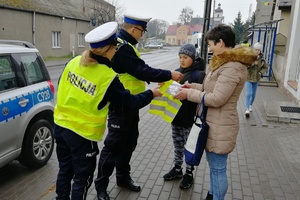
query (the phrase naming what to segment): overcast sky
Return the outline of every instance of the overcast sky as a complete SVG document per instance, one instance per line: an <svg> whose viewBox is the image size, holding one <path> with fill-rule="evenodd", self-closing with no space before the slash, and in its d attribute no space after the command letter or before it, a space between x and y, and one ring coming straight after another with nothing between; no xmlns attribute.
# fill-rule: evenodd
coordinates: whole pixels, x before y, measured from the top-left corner
<svg viewBox="0 0 300 200"><path fill-rule="evenodd" d="M191 7L194 11L193 17L198 15L203 18L204 8L204 0L143 0L119 0L120 4L125 7L125 13L130 13L142 16L152 17L154 19L161 19L166 21L171 24L177 21L182 9L186 7ZM223 12L225 23L233 23L234 19L237 17L238 11L241 11L242 16L242 20L245 21L249 16L249 8L252 3L252 14L256 8L256 0L215 0L215 8L217 8L219 3L221 3L221 7L223 10ZM213 4L214 0L212 0L212 8L214 3Z"/></svg>

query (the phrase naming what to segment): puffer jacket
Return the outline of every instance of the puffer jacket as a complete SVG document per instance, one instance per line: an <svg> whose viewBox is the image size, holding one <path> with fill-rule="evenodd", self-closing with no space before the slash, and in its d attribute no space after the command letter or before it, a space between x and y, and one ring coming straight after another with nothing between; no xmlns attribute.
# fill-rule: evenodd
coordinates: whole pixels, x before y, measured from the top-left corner
<svg viewBox="0 0 300 200"><path fill-rule="evenodd" d="M194 102L200 102L200 101L205 93L205 104L208 108L206 120L210 127L206 146L206 150L219 154L228 154L234 150L236 143L236 139L239 129L239 122L237 108L236 110L238 100L241 92L243 90L244 84L247 78L247 67L256 60L256 55L253 49L248 47L240 47L226 51L219 55L212 57L210 64L210 70L205 79L203 84L192 83L192 88L187 91L187 100Z"/></svg>

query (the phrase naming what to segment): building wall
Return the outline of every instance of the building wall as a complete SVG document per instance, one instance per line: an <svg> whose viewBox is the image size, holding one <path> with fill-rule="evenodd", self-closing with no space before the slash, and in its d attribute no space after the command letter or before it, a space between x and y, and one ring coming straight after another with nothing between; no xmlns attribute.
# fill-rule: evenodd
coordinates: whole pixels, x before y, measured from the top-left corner
<svg viewBox="0 0 300 200"><path fill-rule="evenodd" d="M32 42L32 13L23 12L15 10L14 11L7 9L0 8L0 38L3 39L14 39L25 40L31 42Z"/></svg>
<svg viewBox="0 0 300 200"><path fill-rule="evenodd" d="M176 35L166 35L166 43L170 44L171 45L177 45L176 42Z"/></svg>
<svg viewBox="0 0 300 200"><path fill-rule="evenodd" d="M290 33L288 38L288 42L286 54L286 67L285 65L286 70L284 84L285 88L297 99L299 106L300 104L300 89L299 91L300 85L300 44L299 35L298 37L300 30L300 20L299 22L300 14L300 3L299 1L295 1L292 6L291 23ZM292 82L297 85L297 88L293 88L290 84Z"/></svg>
<svg viewBox="0 0 300 200"><path fill-rule="evenodd" d="M1 23L0 38L3 39L18 40L22 40L30 42L34 44L39 50L43 57L55 56L56 57L61 56L72 55L72 48L74 45L74 51L76 55L82 53L86 48L87 50L89 46L85 44L85 47L78 47L78 33L88 33L91 29L89 21L85 21L67 18L67 17L54 16L34 13L15 10L5 9L1 9L0 16L0 25ZM52 48L52 31L61 31L61 43L60 48ZM6 20L8 19L14 19L12 20Z"/></svg>
<svg viewBox="0 0 300 200"><path fill-rule="evenodd" d="M257 0L257 5L255 15L255 24L257 24L269 21L271 20L271 16L272 8L273 5L272 4L268 5L263 4L266 2L259 0Z"/></svg>
<svg viewBox="0 0 300 200"><path fill-rule="evenodd" d="M188 26L182 25L178 27L176 31L176 45L182 45L187 43L188 42L188 38L189 30L187 27Z"/></svg>
<svg viewBox="0 0 300 200"><path fill-rule="evenodd" d="M85 43L84 47L78 47L78 34L81 33L87 34L92 28L90 25L89 21L84 21L66 18L62 20L60 17L43 15L36 15L36 45L41 52L46 55L51 56L55 56L55 57L64 55L68 55L72 54L73 46L75 55L81 54L85 50L89 48L89 44ZM52 31L61 31L61 43L60 48L52 48ZM47 27L44 23L45 21L50 24Z"/></svg>

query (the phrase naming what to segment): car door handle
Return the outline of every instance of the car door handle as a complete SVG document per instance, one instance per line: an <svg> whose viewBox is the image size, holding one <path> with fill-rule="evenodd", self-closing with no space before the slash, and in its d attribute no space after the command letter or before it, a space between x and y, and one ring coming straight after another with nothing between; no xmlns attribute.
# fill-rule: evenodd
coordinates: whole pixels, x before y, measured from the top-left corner
<svg viewBox="0 0 300 200"><path fill-rule="evenodd" d="M27 106L26 105L29 101L29 99L21 98L20 99L18 103L21 107Z"/></svg>

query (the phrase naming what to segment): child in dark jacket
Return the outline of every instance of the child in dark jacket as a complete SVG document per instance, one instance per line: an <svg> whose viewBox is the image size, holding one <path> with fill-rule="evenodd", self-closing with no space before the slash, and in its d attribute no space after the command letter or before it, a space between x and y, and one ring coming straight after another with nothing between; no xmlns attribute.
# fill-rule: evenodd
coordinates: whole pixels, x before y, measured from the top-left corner
<svg viewBox="0 0 300 200"><path fill-rule="evenodd" d="M193 183L193 174L194 166L186 165L186 172L183 177L182 167L184 154L184 146L186 142L192 126L193 125L195 113L196 113L197 103L191 102L187 100L183 100L180 109L175 117L172 122L172 135L174 147L174 155L175 153L174 162L175 166L166 174L163 176L165 180L173 180L179 178L183 178L180 184L180 189L186 189L190 188ZM185 76L180 80L180 84L189 83L202 83L204 79L205 75L205 63L203 59L199 57L196 57L196 50L194 45L190 44L184 44L179 50L179 54L180 68L176 70L180 72Z"/></svg>

